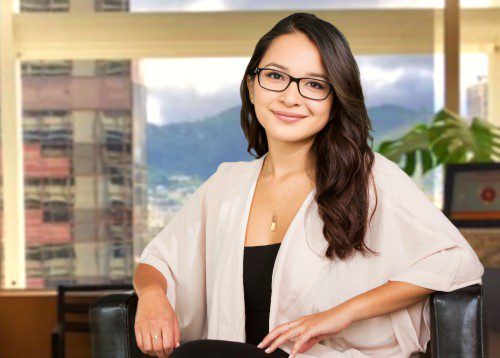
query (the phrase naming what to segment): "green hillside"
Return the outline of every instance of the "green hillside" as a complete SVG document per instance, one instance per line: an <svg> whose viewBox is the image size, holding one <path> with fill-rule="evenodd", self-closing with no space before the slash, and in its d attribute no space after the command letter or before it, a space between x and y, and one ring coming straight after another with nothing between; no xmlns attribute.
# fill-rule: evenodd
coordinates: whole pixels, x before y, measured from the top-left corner
<svg viewBox="0 0 500 358"><path fill-rule="evenodd" d="M228 109L215 116L205 118L198 121L178 123L159 126L151 124L147 124L147 157L149 186L154 187L160 184L168 184L168 177L174 174L181 174L196 177L201 181L206 180L216 169L219 163L226 161L248 161L254 159L246 151L247 144L240 126L240 107L236 106ZM417 111L394 105L383 105L368 109L374 131L374 146L377 147L379 142L385 139L398 137L416 123L429 122L433 112L424 110Z"/></svg>

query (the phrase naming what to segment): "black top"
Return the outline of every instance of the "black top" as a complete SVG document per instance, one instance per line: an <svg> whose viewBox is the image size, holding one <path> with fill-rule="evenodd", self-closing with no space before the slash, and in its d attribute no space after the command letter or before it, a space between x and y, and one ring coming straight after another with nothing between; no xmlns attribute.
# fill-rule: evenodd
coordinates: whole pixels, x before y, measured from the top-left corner
<svg viewBox="0 0 500 358"><path fill-rule="evenodd" d="M269 332L269 313L271 297L271 292L272 274L276 257L281 243L274 244L244 247L244 268L243 272L246 322L245 324L246 332L246 342L257 346Z"/></svg>

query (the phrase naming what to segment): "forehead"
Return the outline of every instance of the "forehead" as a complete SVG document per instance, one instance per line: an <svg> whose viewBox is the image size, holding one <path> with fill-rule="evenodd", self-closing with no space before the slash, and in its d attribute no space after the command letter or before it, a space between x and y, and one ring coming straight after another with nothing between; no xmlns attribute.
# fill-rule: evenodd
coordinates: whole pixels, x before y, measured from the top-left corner
<svg viewBox="0 0 500 358"><path fill-rule="evenodd" d="M308 73L314 73L321 74L327 77L326 69L319 51L315 44L305 35L301 33L293 33L280 36L273 40L259 64L260 68L272 62L278 64L287 68L289 74L296 76L302 76Z"/></svg>

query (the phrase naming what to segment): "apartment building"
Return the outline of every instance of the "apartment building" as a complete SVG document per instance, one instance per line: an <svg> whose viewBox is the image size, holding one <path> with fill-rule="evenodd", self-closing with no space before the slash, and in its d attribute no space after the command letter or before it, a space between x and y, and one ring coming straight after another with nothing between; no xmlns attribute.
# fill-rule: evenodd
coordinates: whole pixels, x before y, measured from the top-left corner
<svg viewBox="0 0 500 358"><path fill-rule="evenodd" d="M141 243L147 227L145 144L145 115L142 109L144 90L137 80L137 63L130 60L50 60L26 61L22 63L23 138L25 183L26 275L28 288L50 288L62 284L121 282L130 282L133 273L134 241ZM128 1L102 1L21 0L21 12L113 11L128 11Z"/></svg>

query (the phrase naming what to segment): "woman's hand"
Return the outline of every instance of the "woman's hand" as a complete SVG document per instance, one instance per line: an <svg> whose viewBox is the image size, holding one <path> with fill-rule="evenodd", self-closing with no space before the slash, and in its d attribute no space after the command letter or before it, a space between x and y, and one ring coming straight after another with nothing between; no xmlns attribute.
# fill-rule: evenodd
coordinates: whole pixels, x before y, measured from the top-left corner
<svg viewBox="0 0 500 358"><path fill-rule="evenodd" d="M269 348L264 351L269 354L288 340L294 340L295 343L290 353L289 357L294 357L298 353L302 353L308 350L317 343L322 340L330 337L347 328L353 322L351 314L341 306L337 306L329 310L305 316L290 322L278 326L269 333L257 347L263 348L271 344Z"/></svg>
<svg viewBox="0 0 500 358"><path fill-rule="evenodd" d="M144 353L151 356L156 356L164 358L168 357L174 348L178 347L180 342L180 331L178 321L175 313L166 295L158 290L144 291L139 297L134 328L138 347Z"/></svg>

